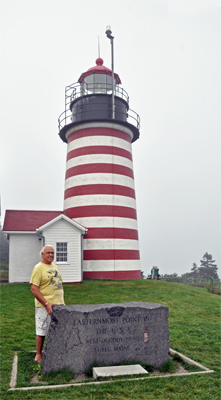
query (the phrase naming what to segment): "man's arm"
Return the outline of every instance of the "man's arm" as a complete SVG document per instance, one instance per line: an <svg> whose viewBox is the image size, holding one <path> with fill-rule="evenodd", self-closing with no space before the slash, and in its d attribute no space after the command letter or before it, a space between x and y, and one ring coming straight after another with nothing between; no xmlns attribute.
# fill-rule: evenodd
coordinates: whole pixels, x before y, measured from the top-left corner
<svg viewBox="0 0 221 400"><path fill-rule="evenodd" d="M36 299L45 307L47 311L49 315L52 315L52 305L56 305L56 303L50 303L46 301L44 297L40 291L38 286L33 284L31 284L31 291ZM47 303L46 307L45 305Z"/></svg>

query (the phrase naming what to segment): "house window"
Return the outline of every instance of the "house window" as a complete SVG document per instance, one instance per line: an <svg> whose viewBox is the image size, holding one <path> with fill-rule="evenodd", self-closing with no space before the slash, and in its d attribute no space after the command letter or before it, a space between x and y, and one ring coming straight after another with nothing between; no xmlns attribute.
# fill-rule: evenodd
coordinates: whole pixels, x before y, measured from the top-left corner
<svg viewBox="0 0 221 400"><path fill-rule="evenodd" d="M58 242L60 243L56 243L56 262L67 262L67 242Z"/></svg>

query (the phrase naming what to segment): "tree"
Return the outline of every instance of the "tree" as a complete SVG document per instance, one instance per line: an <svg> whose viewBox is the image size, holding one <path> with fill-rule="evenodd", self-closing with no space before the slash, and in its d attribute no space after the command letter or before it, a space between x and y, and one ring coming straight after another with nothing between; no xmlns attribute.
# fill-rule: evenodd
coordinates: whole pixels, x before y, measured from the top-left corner
<svg viewBox="0 0 221 400"><path fill-rule="evenodd" d="M200 277L206 278L211 277L215 279L219 279L217 271L218 271L218 268L216 264L214 264L215 262L212 257L212 254L208 254L207 251L204 255L202 260L200 260L201 265L200 266L198 269L198 274L199 272Z"/></svg>
<svg viewBox="0 0 221 400"><path fill-rule="evenodd" d="M194 276L194 278L198 276L199 269L198 268L196 263L193 263L193 265L191 269L192 272L190 273L193 278Z"/></svg>
<svg viewBox="0 0 221 400"><path fill-rule="evenodd" d="M6 233L5 235L2 231L1 225L0 228L0 263L4 262L8 263L9 261L9 241L7 240Z"/></svg>
<svg viewBox="0 0 221 400"><path fill-rule="evenodd" d="M193 265L191 269L191 272L192 270L195 274L196 273L198 268L196 263L193 263Z"/></svg>

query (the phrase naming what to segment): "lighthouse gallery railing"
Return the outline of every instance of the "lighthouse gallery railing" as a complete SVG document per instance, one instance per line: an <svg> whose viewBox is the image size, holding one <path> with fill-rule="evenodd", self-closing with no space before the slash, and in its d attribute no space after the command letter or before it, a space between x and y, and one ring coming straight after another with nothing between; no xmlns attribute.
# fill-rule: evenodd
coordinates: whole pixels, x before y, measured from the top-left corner
<svg viewBox="0 0 221 400"><path fill-rule="evenodd" d="M112 85L105 83L96 83L86 84L86 82L82 82L84 84L74 83L70 85L65 88L65 111L59 116L58 120L58 124L59 132L67 125L71 123L73 119L73 114L70 106L74 100L86 96L100 94L105 94L112 95ZM126 118L128 122L135 126L139 131L140 127L140 118L138 114L133 110L128 108L126 113L122 113ZM122 88L117 85L115 87L115 96L123 99L129 106L129 97L127 92ZM78 111L75 115L80 114L82 111ZM102 96L101 98L101 104L103 107ZM94 108L91 108L92 113Z"/></svg>

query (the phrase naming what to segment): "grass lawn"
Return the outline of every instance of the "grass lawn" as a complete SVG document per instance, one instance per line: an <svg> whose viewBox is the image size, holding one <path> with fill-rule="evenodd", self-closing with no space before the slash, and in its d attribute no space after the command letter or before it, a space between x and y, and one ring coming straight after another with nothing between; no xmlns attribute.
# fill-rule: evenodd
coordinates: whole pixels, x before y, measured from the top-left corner
<svg viewBox="0 0 221 400"><path fill-rule="evenodd" d="M114 303L136 301L159 303L169 306L170 347L215 371L214 373L179 377L159 378L140 381L107 383L99 385L54 389L7 392L9 386L12 362L14 351L30 351L35 349L34 300L28 284L0 285L1 303L1 399L42 399L47 400L62 399L82 399L86 400L103 399L126 399L137 400L141 399L210 400L220 400L221 396L219 375L220 369L220 296L209 293L207 289L188 286L182 284L147 280L125 281L111 281L85 280L83 284L75 285L64 285L65 297L66 304L85 304Z"/></svg>

